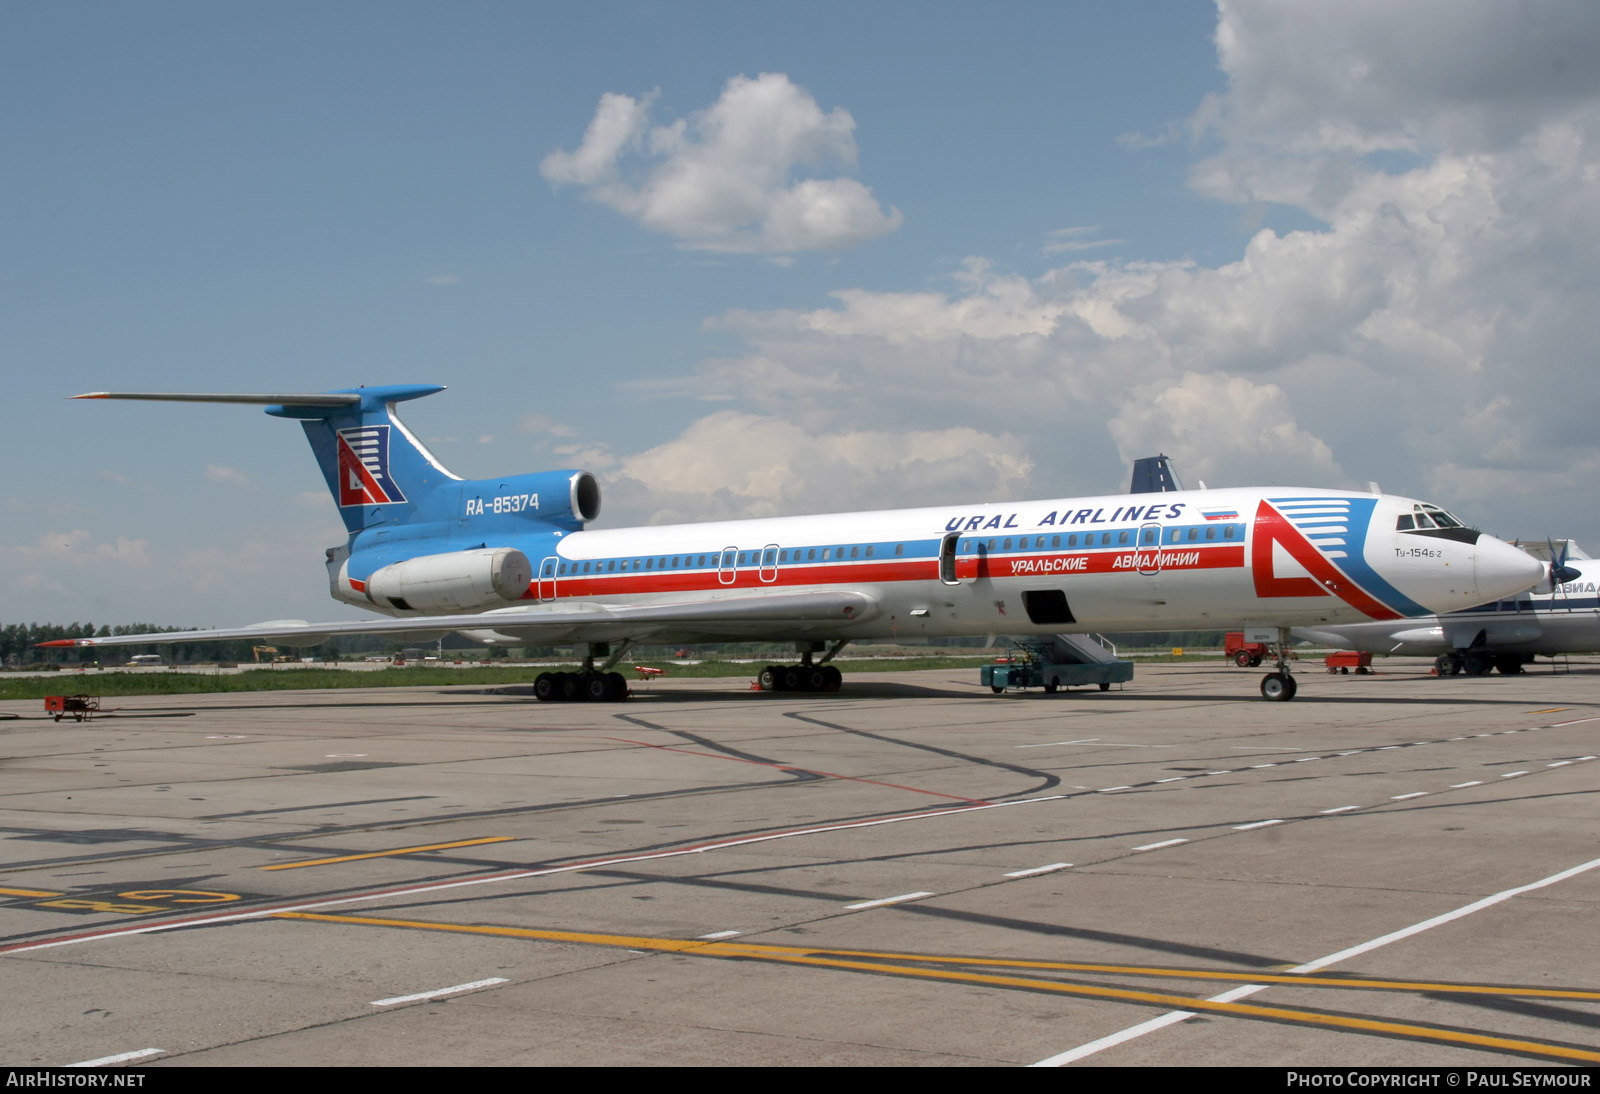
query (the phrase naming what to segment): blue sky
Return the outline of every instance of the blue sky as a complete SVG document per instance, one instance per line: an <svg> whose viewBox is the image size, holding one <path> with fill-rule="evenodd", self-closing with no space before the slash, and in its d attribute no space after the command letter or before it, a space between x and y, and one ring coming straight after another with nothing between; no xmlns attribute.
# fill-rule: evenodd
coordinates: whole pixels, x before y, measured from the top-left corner
<svg viewBox="0 0 1600 1094"><path fill-rule="evenodd" d="M0 10L0 290L8 393L0 417L20 461L0 489L0 618L222 624L275 616L336 617L319 564L340 526L297 431L249 409L65 403L87 389L313 390L361 383L442 382L452 390L411 407L406 419L462 475L582 465L607 481L606 525L1120 490L1129 458L1163 447L1191 480L1382 486L1435 499L1501 533L1600 536L1574 493L1595 461L1588 431L1595 239L1595 18L1584 4L1535 3L1509 23L1499 4L1354 4L1283 12L1272 5L640 4L11 4ZM628 139L610 154L584 137L607 101L633 112ZM856 218L826 231L771 226L844 208ZM727 201L692 179L729 181Z"/></svg>

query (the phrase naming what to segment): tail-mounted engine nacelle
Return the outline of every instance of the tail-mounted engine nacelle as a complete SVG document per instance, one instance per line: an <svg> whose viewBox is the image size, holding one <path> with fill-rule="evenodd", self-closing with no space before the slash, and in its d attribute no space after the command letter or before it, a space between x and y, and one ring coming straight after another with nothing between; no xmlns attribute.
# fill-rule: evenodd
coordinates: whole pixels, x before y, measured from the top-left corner
<svg viewBox="0 0 1600 1094"><path fill-rule="evenodd" d="M463 612L504 606L525 596L533 577L533 568L525 554L515 548L485 548L418 557L386 566L373 573L365 583L365 594L374 604L402 611Z"/></svg>
<svg viewBox="0 0 1600 1094"><path fill-rule="evenodd" d="M532 520L576 531L597 518L601 507L601 491L597 478L586 470L538 472L496 479L473 480L460 483L462 515L470 525L493 524L497 518L516 516L519 520Z"/></svg>

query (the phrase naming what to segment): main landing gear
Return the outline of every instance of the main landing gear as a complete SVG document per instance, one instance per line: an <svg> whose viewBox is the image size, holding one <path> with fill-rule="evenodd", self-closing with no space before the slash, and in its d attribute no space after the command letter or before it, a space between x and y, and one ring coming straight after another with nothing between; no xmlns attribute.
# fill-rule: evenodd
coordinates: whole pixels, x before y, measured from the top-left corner
<svg viewBox="0 0 1600 1094"><path fill-rule="evenodd" d="M834 692L842 685L842 673L833 665L814 665L803 663L798 665L770 665L763 668L758 676L758 682L762 691Z"/></svg>
<svg viewBox="0 0 1600 1094"><path fill-rule="evenodd" d="M1478 676L1487 675L1494 671L1507 675L1523 673L1525 664L1522 654L1494 654L1474 651L1470 648L1439 656L1435 661L1434 674L1441 677L1461 674Z"/></svg>
<svg viewBox="0 0 1600 1094"><path fill-rule="evenodd" d="M576 701L615 702L627 699L628 687L627 679L617 672L547 672L539 674L534 683L534 695L541 701Z"/></svg>
<svg viewBox="0 0 1600 1094"><path fill-rule="evenodd" d="M1285 702L1293 700L1297 692L1297 684L1291 673L1288 652L1290 633L1288 628L1279 628L1279 639L1276 646L1276 662L1277 670L1266 675L1262 680L1260 687L1262 697L1268 701Z"/></svg>
<svg viewBox="0 0 1600 1094"><path fill-rule="evenodd" d="M613 653L608 643L591 643L585 656L583 672L545 672L538 675L534 682L534 694L542 702L563 701L617 702L627 699L629 689L626 678L611 669L625 655L632 641L623 641ZM595 660L598 655L606 657L604 663L596 669Z"/></svg>
<svg viewBox="0 0 1600 1094"><path fill-rule="evenodd" d="M848 640L841 640L834 644L819 662L813 663L813 654L823 648L823 642L799 644L802 660L798 665L767 665L758 673L757 683L762 691L820 692L837 692L842 684L842 675L836 667L828 663L846 644Z"/></svg>

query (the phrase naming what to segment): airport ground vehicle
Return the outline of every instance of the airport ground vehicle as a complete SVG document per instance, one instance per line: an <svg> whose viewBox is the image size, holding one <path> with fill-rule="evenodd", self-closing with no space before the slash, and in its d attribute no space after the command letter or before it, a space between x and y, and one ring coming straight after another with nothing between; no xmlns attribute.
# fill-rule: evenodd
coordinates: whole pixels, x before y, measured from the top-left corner
<svg viewBox="0 0 1600 1094"><path fill-rule="evenodd" d="M1271 644L1260 642L1246 642L1243 632L1227 632L1225 636L1224 656L1241 668L1260 666L1263 659L1272 656Z"/></svg>
<svg viewBox="0 0 1600 1094"><path fill-rule="evenodd" d="M1010 689L1041 687L1047 694L1069 687L1096 685L1104 692L1114 683L1126 683L1133 678L1133 662L1116 658L1114 649L1108 650L1088 635L1058 635L1048 640L1014 640L1012 655L980 667L980 683L998 694Z"/></svg>

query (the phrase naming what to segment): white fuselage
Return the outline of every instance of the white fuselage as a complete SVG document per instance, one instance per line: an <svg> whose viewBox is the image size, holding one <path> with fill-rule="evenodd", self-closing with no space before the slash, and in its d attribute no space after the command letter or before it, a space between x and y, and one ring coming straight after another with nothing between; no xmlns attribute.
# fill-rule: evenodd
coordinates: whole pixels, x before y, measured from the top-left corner
<svg viewBox="0 0 1600 1094"><path fill-rule="evenodd" d="M560 536L533 564L535 576L523 603L484 614L485 621L573 608L585 602L639 604L845 589L869 595L877 608L836 622L830 634L847 638L1304 625L1380 620L1458 609L1527 588L1544 574L1542 564L1492 537L1420 538L1396 530L1396 517L1417 507L1412 499L1366 493L1286 488L1191 491L574 532ZM799 637L776 623L749 632L772 638ZM659 633L689 639L699 634L692 627Z"/></svg>

